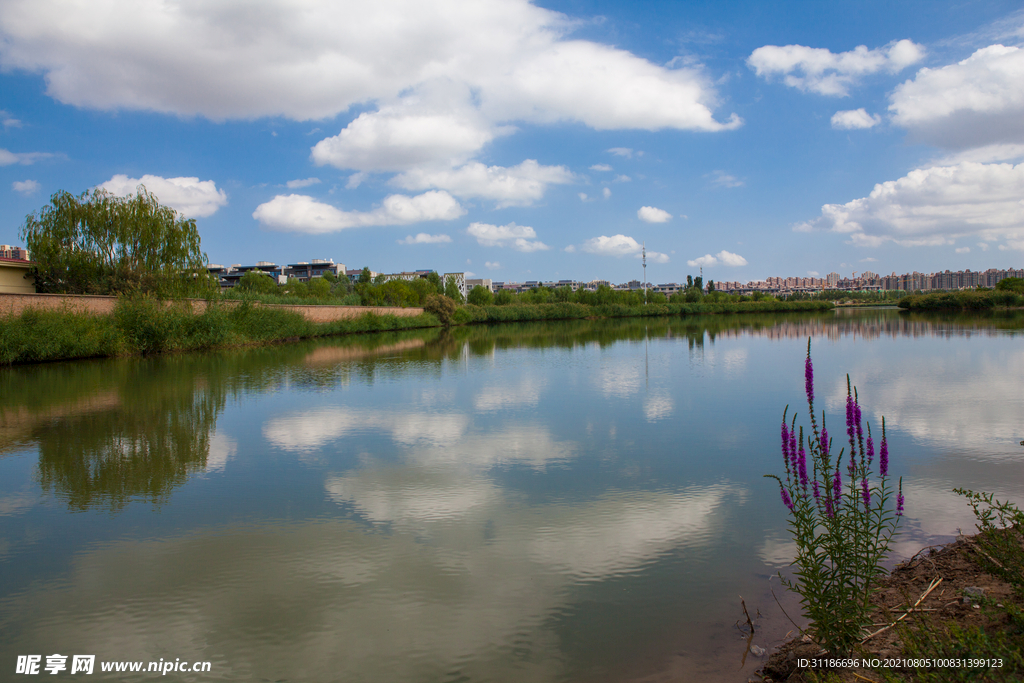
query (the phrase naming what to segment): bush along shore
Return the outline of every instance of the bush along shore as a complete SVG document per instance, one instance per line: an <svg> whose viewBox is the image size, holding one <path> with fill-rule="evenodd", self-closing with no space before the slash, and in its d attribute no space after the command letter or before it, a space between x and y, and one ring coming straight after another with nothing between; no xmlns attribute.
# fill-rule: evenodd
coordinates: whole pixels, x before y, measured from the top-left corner
<svg viewBox="0 0 1024 683"><path fill-rule="evenodd" d="M458 325L529 321L658 316L684 316L704 314L821 311L832 307L826 302L786 302L773 300L726 303L652 304L646 306L590 305L571 303L458 306L445 296L430 298L422 315L411 317L367 314L359 318L322 323L312 323L299 314L245 301L236 305L224 306L214 303L201 313L194 313L185 305L171 304L147 297L125 297L119 300L113 315L93 315L68 311L27 310L19 316L0 319L0 365L100 357L108 357L189 351L268 343L347 334Z"/></svg>
<svg viewBox="0 0 1024 683"><path fill-rule="evenodd" d="M993 289L982 288L974 290L913 294L902 298L898 303L899 308L914 311L945 310L957 310L980 311L1001 308L1017 308L1024 307L1024 281L1020 278L1006 278Z"/></svg>

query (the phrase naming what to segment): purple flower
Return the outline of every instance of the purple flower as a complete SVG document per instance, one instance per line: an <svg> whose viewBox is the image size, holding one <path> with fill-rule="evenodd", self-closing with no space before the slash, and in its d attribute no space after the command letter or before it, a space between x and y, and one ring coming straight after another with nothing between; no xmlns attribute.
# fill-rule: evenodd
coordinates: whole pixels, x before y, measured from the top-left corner
<svg viewBox="0 0 1024 683"><path fill-rule="evenodd" d="M813 494L816 501L820 501L820 493L819 484L816 478L812 484Z"/></svg>
<svg viewBox="0 0 1024 683"><path fill-rule="evenodd" d="M788 461L789 457L789 453L788 449L789 443L789 430L784 419L781 425L781 431L782 451L787 461Z"/></svg>
<svg viewBox="0 0 1024 683"><path fill-rule="evenodd" d="M813 404L814 395L813 388L813 368L810 353L810 342L808 345L808 352L805 364L805 389L808 401L809 404Z"/></svg>
<svg viewBox="0 0 1024 683"><path fill-rule="evenodd" d="M851 448L854 446L855 432L854 421L855 417L853 396L848 394L846 405L846 415L847 433Z"/></svg>
<svg viewBox="0 0 1024 683"><path fill-rule="evenodd" d="M888 473L888 467L889 463L887 442L883 430L883 438L880 446L879 461L879 467L881 477L886 477Z"/></svg>
<svg viewBox="0 0 1024 683"><path fill-rule="evenodd" d="M874 457L874 446L872 437L870 435L870 429L869 431L869 435L867 439L867 462L870 467Z"/></svg>
<svg viewBox="0 0 1024 683"><path fill-rule="evenodd" d="M821 452L824 456L828 454L829 447L828 434L827 429L823 427L820 438Z"/></svg>
<svg viewBox="0 0 1024 683"><path fill-rule="evenodd" d="M782 501L786 507L792 511L794 508L793 502L791 500L788 491L784 487L780 487Z"/></svg>
<svg viewBox="0 0 1024 683"><path fill-rule="evenodd" d="M866 479L862 479L861 489L862 491L862 497L864 502L865 510L869 510L870 508L871 497L869 488Z"/></svg>
<svg viewBox="0 0 1024 683"><path fill-rule="evenodd" d="M854 404L854 416L856 431L856 435L862 446L863 446L863 433L861 420L862 418L861 410L858 402L855 399Z"/></svg>
<svg viewBox="0 0 1024 683"><path fill-rule="evenodd" d="M795 428L790 431L789 438L790 438L789 447L790 463L794 471L796 470L797 462L796 464L797 454L797 434Z"/></svg>
<svg viewBox="0 0 1024 683"><path fill-rule="evenodd" d="M897 498L897 507L896 512L897 516L902 516L904 512L904 497L901 490Z"/></svg>
<svg viewBox="0 0 1024 683"><path fill-rule="evenodd" d="M826 515L830 518L834 517L834 512L831 500L826 497L825 502L825 507Z"/></svg>
<svg viewBox="0 0 1024 683"><path fill-rule="evenodd" d="M836 502L836 507L838 508L841 496L841 488L842 488L840 471L838 466L835 471L833 482L833 497Z"/></svg>

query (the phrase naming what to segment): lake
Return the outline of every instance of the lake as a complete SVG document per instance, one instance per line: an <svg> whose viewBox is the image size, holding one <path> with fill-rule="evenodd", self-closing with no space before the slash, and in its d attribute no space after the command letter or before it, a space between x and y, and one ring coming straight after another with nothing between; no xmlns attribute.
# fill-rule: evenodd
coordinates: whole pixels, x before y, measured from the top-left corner
<svg viewBox="0 0 1024 683"><path fill-rule="evenodd" d="M793 553L776 484L761 475L782 471L778 428L787 403L807 422L802 373L808 337L812 339L818 405L841 435L848 372L873 427L886 418L893 474L902 477L907 511L891 562L974 527L970 508L950 490L959 485L1024 502L1024 316L914 316L891 309L856 309L817 314L749 315L536 323L360 336L205 354L74 362L0 369L0 668L10 677L21 655L96 655L96 680L152 680L153 673L102 673L101 661L211 662L209 673L172 673L167 680L449 682L745 681L763 661L746 653L741 597L759 626L753 643L770 648L794 630L770 592L802 626L795 602L771 577L786 569Z"/></svg>

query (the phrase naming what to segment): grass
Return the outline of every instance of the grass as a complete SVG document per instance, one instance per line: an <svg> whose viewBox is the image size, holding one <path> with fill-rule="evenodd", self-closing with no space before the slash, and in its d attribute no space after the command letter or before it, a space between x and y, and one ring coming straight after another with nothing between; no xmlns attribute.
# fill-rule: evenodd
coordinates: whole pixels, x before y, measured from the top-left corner
<svg viewBox="0 0 1024 683"><path fill-rule="evenodd" d="M193 313L186 302L163 302L148 297L120 298L112 315L90 315L69 310L49 311L30 309L18 316L0 319L0 365L87 358L139 355L212 349L347 334L388 331L440 326L437 317L429 312L413 317L367 314L358 318L313 324L297 312L259 304L249 299L224 305L213 299L202 313ZM631 306L620 304L590 305L566 303L490 306L463 306L456 310L451 323L457 325L597 318L661 317L709 314L821 311L831 308L831 304L819 301L789 302L772 300L754 302L658 304Z"/></svg>
<svg viewBox="0 0 1024 683"><path fill-rule="evenodd" d="M343 334L432 327L440 324L430 313L412 317L381 316L370 314L354 319L322 323L312 323L298 313L244 302L234 306L222 306L212 302L203 313L194 314L185 304L166 304L149 298L120 299L113 315L90 315L69 310L49 311L30 309L15 317L0 319L0 365L99 357L143 355L249 345Z"/></svg>
<svg viewBox="0 0 1024 683"><path fill-rule="evenodd" d="M1024 306L1024 295L1012 291L984 289L909 295L901 299L898 303L899 308L915 311L944 310L955 310L980 311L1003 307L1019 307Z"/></svg>

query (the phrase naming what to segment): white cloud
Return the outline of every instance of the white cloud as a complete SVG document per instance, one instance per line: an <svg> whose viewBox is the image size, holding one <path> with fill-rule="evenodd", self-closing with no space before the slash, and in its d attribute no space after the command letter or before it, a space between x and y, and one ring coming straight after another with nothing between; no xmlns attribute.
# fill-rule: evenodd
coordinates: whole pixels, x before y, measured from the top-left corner
<svg viewBox="0 0 1024 683"><path fill-rule="evenodd" d="M609 172L613 170L611 166L607 164L597 164L590 166L590 170L601 172Z"/></svg>
<svg viewBox="0 0 1024 683"><path fill-rule="evenodd" d="M0 121L5 129L10 128L18 128L22 127L22 122L14 117L4 110L0 110Z"/></svg>
<svg viewBox="0 0 1024 683"><path fill-rule="evenodd" d="M11 0L0 4L0 67L43 74L49 95L65 104L101 110L129 109L216 119L248 119L279 116L295 120L321 120L341 115L355 106L371 105L337 135L317 143L312 154L315 162L366 171L403 171L423 165L443 166L463 164L496 136L512 132L511 123L575 122L599 130L616 129L722 131L742 125L735 113L717 121L712 111L718 96L700 65L668 68L614 47L568 36L576 26L568 17L524 0L382 0L370 3L339 3L332 0L268 0L259 4L110 1L102 3L67 3L60 0Z"/></svg>
<svg viewBox="0 0 1024 683"><path fill-rule="evenodd" d="M286 187L289 189L297 189L321 183L320 179L313 177L303 179L291 180L286 183Z"/></svg>
<svg viewBox="0 0 1024 683"><path fill-rule="evenodd" d="M936 69L922 68L914 78L898 86L892 94L889 109L896 124L906 128L918 139L949 148L958 149L1001 143L1024 143L1024 50L1000 45L992 45L977 51L961 62Z"/></svg>
<svg viewBox="0 0 1024 683"><path fill-rule="evenodd" d="M413 104L403 108L383 108L379 111L362 113L337 135L321 140L311 150L311 159L319 165L331 165L337 168L379 172L396 172L409 170L423 166L446 165L457 165L466 161L501 132L511 132L508 128L492 129L475 115L458 112L419 112Z"/></svg>
<svg viewBox="0 0 1024 683"><path fill-rule="evenodd" d="M631 237L620 234L612 236L599 236L586 241L581 247L583 251L594 254L616 256L618 257L640 253L642 245Z"/></svg>
<svg viewBox="0 0 1024 683"><path fill-rule="evenodd" d="M953 166L965 161L987 163L1024 160L1024 144L1002 143L997 143L968 149L949 154L931 163L936 166Z"/></svg>
<svg viewBox="0 0 1024 683"><path fill-rule="evenodd" d="M527 206L542 198L548 185L571 183L575 176L562 166L542 166L535 160L529 159L514 167L488 166L478 162L472 162L456 169L413 169L395 177L389 182L406 190L419 190L434 188L446 190L459 197L466 198L478 197L496 200L499 208L511 206Z"/></svg>
<svg viewBox="0 0 1024 683"><path fill-rule="evenodd" d="M616 176L612 182L631 182L632 179L629 176L625 175L616 175Z"/></svg>
<svg viewBox="0 0 1024 683"><path fill-rule="evenodd" d="M859 260L861 261L859 262L864 262L869 263L878 262L878 259L874 257L867 257Z"/></svg>
<svg viewBox="0 0 1024 683"><path fill-rule="evenodd" d="M473 222L466 231L477 239L478 243L485 246L510 247L518 251L526 253L550 249L551 248L536 239L536 231L531 227L518 225L513 222L507 225L499 226L477 222Z"/></svg>
<svg viewBox="0 0 1024 683"><path fill-rule="evenodd" d="M431 220L451 220L464 215L465 211L451 195L442 191L431 191L412 197L397 194L386 197L380 207L371 211L344 211L304 195L279 195L270 201L259 205L252 215L264 225L273 229L319 234L332 232L353 227L401 225Z"/></svg>
<svg viewBox="0 0 1024 683"><path fill-rule="evenodd" d="M820 275L821 274L817 271L807 271L808 276L811 277L819 277Z"/></svg>
<svg viewBox="0 0 1024 683"><path fill-rule="evenodd" d="M632 158L634 152L632 148L615 147L607 150L611 154L627 158Z"/></svg>
<svg viewBox="0 0 1024 683"><path fill-rule="evenodd" d="M409 245L416 244L428 244L449 243L452 241L449 235L444 234L432 235L425 233L419 233L414 236L408 236L403 240L398 240L398 244L405 244Z"/></svg>
<svg viewBox="0 0 1024 683"><path fill-rule="evenodd" d="M585 193L581 192L577 195L581 201L584 202L593 201L593 199L588 197L589 196Z"/></svg>
<svg viewBox="0 0 1024 683"><path fill-rule="evenodd" d="M496 261L492 262L486 260L484 266L490 270L501 269L501 263Z"/></svg>
<svg viewBox="0 0 1024 683"><path fill-rule="evenodd" d="M914 170L898 180L877 184L868 197L853 200L844 204L828 204L822 207L822 216L795 229L825 227L834 232L849 235L852 243L859 245L876 246L889 240L906 246L950 244L958 238L973 237L987 242L1001 240L1024 240L1024 164L984 164L965 162L957 165Z"/></svg>
<svg viewBox="0 0 1024 683"><path fill-rule="evenodd" d="M744 182L736 177L721 170L715 170L707 177L711 177L713 183L720 186L729 188L740 187L744 185Z"/></svg>
<svg viewBox="0 0 1024 683"><path fill-rule="evenodd" d="M841 130L864 129L870 128L881 122L881 117L877 115L869 115L863 107L855 110L850 110L838 111L831 117L831 124L832 128Z"/></svg>
<svg viewBox="0 0 1024 683"><path fill-rule="evenodd" d="M971 249L968 247L962 247L954 249L956 253L961 254L970 253Z"/></svg>
<svg viewBox="0 0 1024 683"><path fill-rule="evenodd" d="M673 217L668 212L658 208L650 206L642 206L637 212L638 218L649 223L664 223L669 221Z"/></svg>
<svg viewBox="0 0 1024 683"><path fill-rule="evenodd" d="M39 190L41 186L36 180L26 180L24 181L14 181L12 184L12 189L17 192L26 196L33 194Z"/></svg>
<svg viewBox="0 0 1024 683"><path fill-rule="evenodd" d="M161 204L172 208L184 216L191 218L200 218L209 216L228 203L227 194L222 190L217 189L214 180L201 181L196 177L187 177L165 178L153 175L145 175L140 178L131 178L123 174L117 174L107 181L99 185L97 189L102 189L118 196L126 196L134 193L139 185L144 185L149 192L156 196Z"/></svg>
<svg viewBox="0 0 1024 683"><path fill-rule="evenodd" d="M976 244L982 251L986 251L989 249L989 245L984 242L980 242Z"/></svg>
<svg viewBox="0 0 1024 683"><path fill-rule="evenodd" d="M686 261L690 267L711 267L720 264L732 267L744 266L748 264L747 260L743 256L723 250L715 255L707 254L699 258Z"/></svg>
<svg viewBox="0 0 1024 683"><path fill-rule="evenodd" d="M13 153L6 149L0 148L0 166L12 165L14 164L31 165L37 161L54 157L55 155L48 153L33 152L25 153Z"/></svg>
<svg viewBox="0 0 1024 683"><path fill-rule="evenodd" d="M924 47L905 39L871 50L862 45L849 52L834 53L824 48L815 48L799 45L776 46L770 45L756 48L747 60L748 65L753 68L758 76L769 78L780 76L786 85L802 90L830 96L846 96L850 87L856 84L859 77L882 71L896 73L924 58Z"/></svg>
<svg viewBox="0 0 1024 683"><path fill-rule="evenodd" d="M612 194L612 192L609 188L605 187L602 191L602 196L606 199L610 198Z"/></svg>
<svg viewBox="0 0 1024 683"><path fill-rule="evenodd" d="M690 267L701 267L717 265L718 261L715 257L710 254L707 254L703 256L692 260L688 260L687 263Z"/></svg>
<svg viewBox="0 0 1024 683"><path fill-rule="evenodd" d="M599 236L586 241L580 247L582 251L593 254L619 257L632 255L637 258L641 257L643 245L631 237L620 234L612 236ZM645 253L648 260L654 263L666 263L670 260L667 254L649 250ZM568 247L565 251L571 251Z"/></svg>

